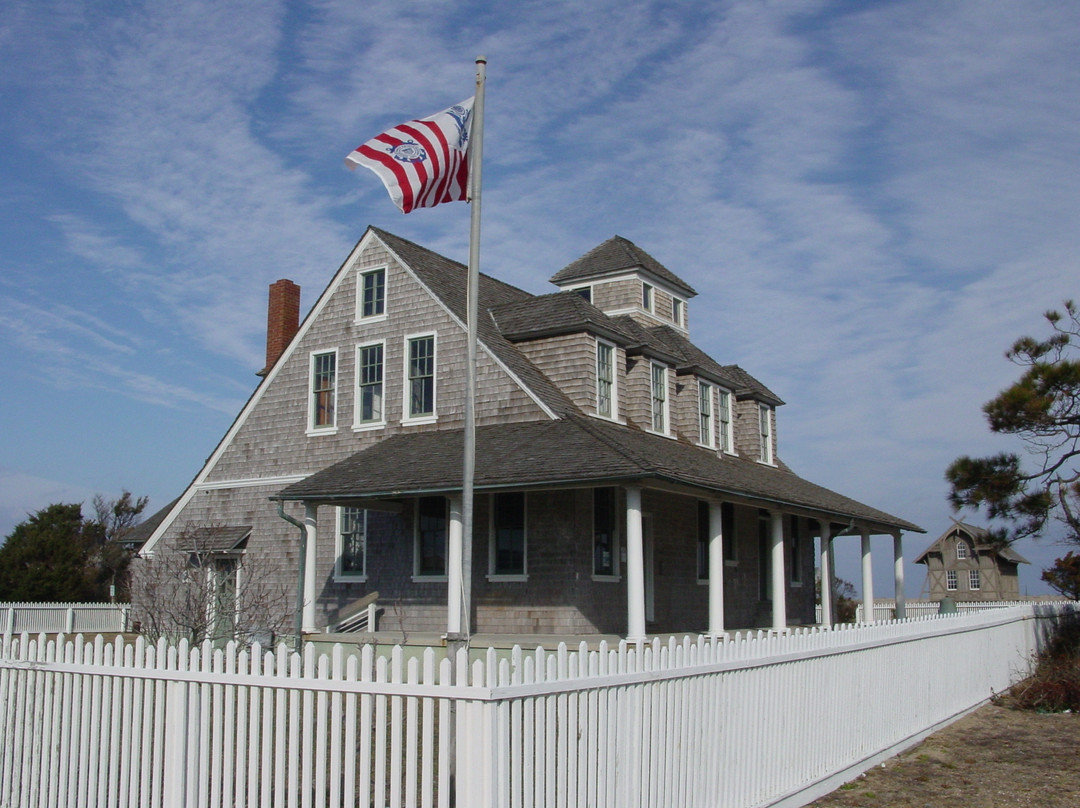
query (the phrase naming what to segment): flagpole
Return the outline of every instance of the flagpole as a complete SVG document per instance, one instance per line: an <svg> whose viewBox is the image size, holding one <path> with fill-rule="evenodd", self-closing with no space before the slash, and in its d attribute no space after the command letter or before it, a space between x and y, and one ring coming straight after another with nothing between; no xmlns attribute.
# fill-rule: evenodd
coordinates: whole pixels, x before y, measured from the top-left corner
<svg viewBox="0 0 1080 808"><path fill-rule="evenodd" d="M484 96L486 72L486 58L477 57L476 87L470 136L469 199L471 207L469 256L467 284L467 347L464 416L463 479L462 486L460 551L456 554L451 546L451 554L459 557L450 559L452 568L448 583L452 589L448 594L448 641L455 647L467 645L470 637L473 517L474 510L475 444L475 415L479 267Z"/></svg>

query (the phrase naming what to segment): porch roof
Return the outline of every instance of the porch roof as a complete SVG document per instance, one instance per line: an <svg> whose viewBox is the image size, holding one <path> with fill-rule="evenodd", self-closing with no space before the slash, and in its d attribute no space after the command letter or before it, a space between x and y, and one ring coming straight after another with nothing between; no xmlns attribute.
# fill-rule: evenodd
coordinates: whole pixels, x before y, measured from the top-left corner
<svg viewBox="0 0 1080 808"><path fill-rule="evenodd" d="M780 505L807 511L832 521L853 521L888 532L894 529L925 532L921 527L802 479L789 470L715 452L637 429L573 414L562 419L483 426L477 429L474 489L480 491L647 482L670 485L748 500L764 507ZM462 429L397 434L283 489L271 499L327 503L460 491L462 474L463 433Z"/></svg>

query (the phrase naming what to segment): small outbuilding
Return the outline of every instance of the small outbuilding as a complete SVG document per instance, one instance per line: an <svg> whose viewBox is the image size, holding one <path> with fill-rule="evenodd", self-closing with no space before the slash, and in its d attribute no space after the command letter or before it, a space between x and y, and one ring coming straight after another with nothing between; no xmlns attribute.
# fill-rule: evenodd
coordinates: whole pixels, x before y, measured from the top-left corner
<svg viewBox="0 0 1080 808"><path fill-rule="evenodd" d="M1002 601L1018 599L1020 595L1018 572L1019 565L1031 563L1013 549L993 542L989 530L954 520L953 524L920 555L915 559L915 563L926 564L927 575L922 594L934 601L949 597L957 601Z"/></svg>

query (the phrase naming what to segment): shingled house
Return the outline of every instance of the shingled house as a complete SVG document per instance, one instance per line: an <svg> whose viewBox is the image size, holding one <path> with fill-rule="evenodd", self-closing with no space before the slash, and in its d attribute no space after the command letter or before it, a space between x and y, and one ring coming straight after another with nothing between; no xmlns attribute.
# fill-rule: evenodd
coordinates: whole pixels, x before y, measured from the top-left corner
<svg viewBox="0 0 1080 808"><path fill-rule="evenodd" d="M957 601L1000 601L1015 600L1020 597L1018 565L1031 563L1010 547L994 545L987 530L961 521L954 521L953 525L940 536L916 558L914 563L926 564L927 575L923 591L932 601L950 597Z"/></svg>
<svg viewBox="0 0 1080 808"><path fill-rule="evenodd" d="M480 278L476 417L477 433L470 628L477 632L642 635L814 622L814 536L861 536L867 554L871 534L889 534L899 558L901 533L920 527L799 478L783 463L776 436L779 397L737 365L720 364L690 342L692 287L632 243L615 236L554 275L555 294L536 296L484 275ZM271 286L265 377L191 485L163 517L141 552L152 560L198 528L223 558L269 554L279 561L283 579L296 581L302 524L307 546L302 628L309 632L332 630L348 606L376 591L382 608L379 630L441 631L447 626L447 536L461 525L466 267L384 231L370 227L300 325L298 287L285 280Z"/></svg>

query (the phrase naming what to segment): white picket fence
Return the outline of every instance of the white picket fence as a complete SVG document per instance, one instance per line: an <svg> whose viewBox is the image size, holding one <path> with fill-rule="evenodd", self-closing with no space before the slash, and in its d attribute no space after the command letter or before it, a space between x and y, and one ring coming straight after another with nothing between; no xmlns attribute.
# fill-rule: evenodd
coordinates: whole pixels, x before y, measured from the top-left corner
<svg viewBox="0 0 1080 808"><path fill-rule="evenodd" d="M73 633L122 632L129 630L130 605L113 603L10 603L0 603L0 632L10 635L24 633Z"/></svg>
<svg viewBox="0 0 1080 808"><path fill-rule="evenodd" d="M1024 677L1043 625L1080 604L1005 609L833 630L817 629L607 647L483 653L471 662L463 651L453 665L430 648L412 658L399 646L390 657L375 655L371 646L316 657L312 646L303 653L158 644L6 637L0 663L0 806L262 806L278 808L449 806L454 788L457 806L528 808L532 806L799 806Z"/></svg>

